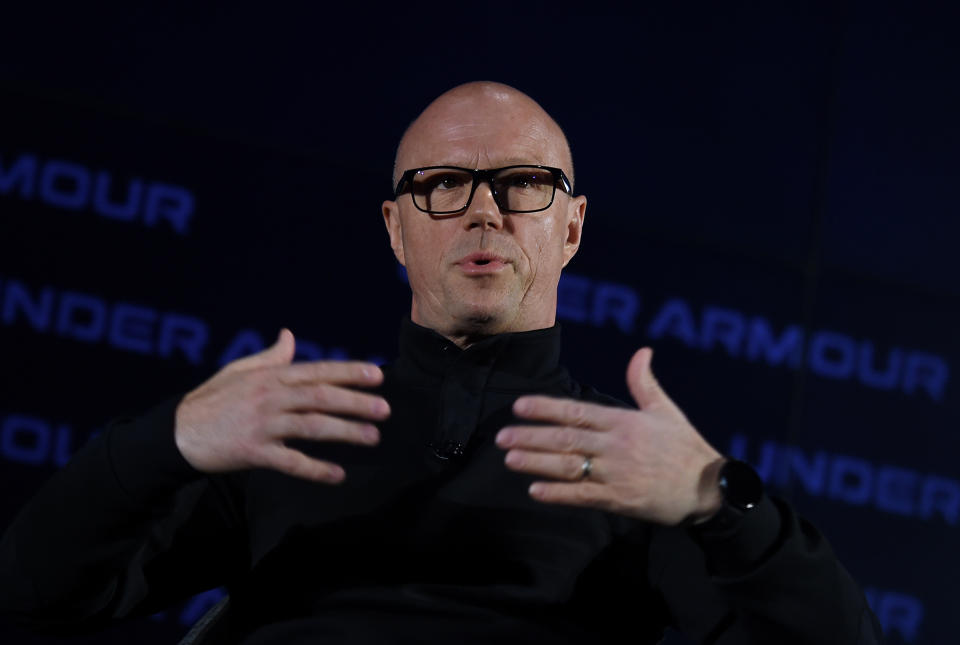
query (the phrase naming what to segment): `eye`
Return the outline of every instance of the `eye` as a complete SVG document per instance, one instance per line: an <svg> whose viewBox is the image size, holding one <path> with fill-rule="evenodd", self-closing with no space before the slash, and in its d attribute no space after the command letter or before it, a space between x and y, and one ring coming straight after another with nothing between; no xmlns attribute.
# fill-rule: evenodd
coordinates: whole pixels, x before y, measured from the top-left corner
<svg viewBox="0 0 960 645"><path fill-rule="evenodd" d="M452 175L445 175L438 178L434 185L434 189L445 190L460 188L463 184L462 178Z"/></svg>
<svg viewBox="0 0 960 645"><path fill-rule="evenodd" d="M508 178L508 182L509 186L513 187L526 188L536 183L537 181L537 177L528 173L518 173Z"/></svg>
<svg viewBox="0 0 960 645"><path fill-rule="evenodd" d="M509 190L520 191L539 191L552 185L552 175L543 172L538 169L519 169L506 173L498 178L497 182L500 188Z"/></svg>

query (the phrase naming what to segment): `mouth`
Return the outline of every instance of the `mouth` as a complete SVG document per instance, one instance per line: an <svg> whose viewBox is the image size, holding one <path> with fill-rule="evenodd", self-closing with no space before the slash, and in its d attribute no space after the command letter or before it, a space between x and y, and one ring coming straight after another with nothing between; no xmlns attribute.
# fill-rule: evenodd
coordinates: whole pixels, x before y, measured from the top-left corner
<svg viewBox="0 0 960 645"><path fill-rule="evenodd" d="M462 258L455 263L461 270L470 275L484 275L496 273L507 267L509 263L507 259L490 252L482 251L469 254Z"/></svg>

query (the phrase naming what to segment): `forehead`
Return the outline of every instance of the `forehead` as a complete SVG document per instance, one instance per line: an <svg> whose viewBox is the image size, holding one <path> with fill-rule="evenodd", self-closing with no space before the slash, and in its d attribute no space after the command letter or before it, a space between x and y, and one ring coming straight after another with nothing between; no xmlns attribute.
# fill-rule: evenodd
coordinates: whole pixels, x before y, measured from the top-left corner
<svg viewBox="0 0 960 645"><path fill-rule="evenodd" d="M521 163L534 163L542 165L564 166L562 134L556 124L535 103L516 100L498 100L487 97L461 97L447 100L440 104L431 105L409 129L399 150L398 161L401 169L431 165L454 165L477 168L492 167Z"/></svg>

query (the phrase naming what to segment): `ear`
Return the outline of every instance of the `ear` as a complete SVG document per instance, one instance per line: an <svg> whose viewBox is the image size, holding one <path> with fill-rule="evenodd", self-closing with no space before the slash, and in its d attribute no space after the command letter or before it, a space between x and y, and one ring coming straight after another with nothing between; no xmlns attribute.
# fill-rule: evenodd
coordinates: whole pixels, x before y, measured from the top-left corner
<svg viewBox="0 0 960 645"><path fill-rule="evenodd" d="M390 244L392 248L396 258L400 264L405 266L404 252L402 238L402 225L399 212L399 205L394 201L388 200L383 202L382 209L384 220L390 240Z"/></svg>
<svg viewBox="0 0 960 645"><path fill-rule="evenodd" d="M581 195L570 199L569 206L567 212L567 235L564 242L563 255L563 267L566 267L579 248L587 201L585 195Z"/></svg>

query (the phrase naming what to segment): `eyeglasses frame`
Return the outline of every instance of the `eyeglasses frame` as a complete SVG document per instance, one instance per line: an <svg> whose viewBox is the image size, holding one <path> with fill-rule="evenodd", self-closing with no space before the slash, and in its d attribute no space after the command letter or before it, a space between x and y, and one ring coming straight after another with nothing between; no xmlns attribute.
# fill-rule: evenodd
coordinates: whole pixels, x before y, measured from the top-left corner
<svg viewBox="0 0 960 645"><path fill-rule="evenodd" d="M563 192L572 195L572 185L562 169L548 166L533 164L518 164L498 168L486 169L471 169L453 166L440 165L415 168L404 171L399 180L394 192L394 200L398 199L410 186L411 192L411 200L416 208L422 212L433 215L447 215L464 211L469 208L477 188L482 183L486 182L490 187L492 196L497 205L503 212L516 213L530 213L544 211L551 207L554 201L558 184ZM530 210L506 210L501 206L498 193L495 188L492 180L497 173L515 168L534 168L549 171L553 177L553 190L549 203L541 208ZM441 211L432 211L420 207L412 196L413 177L416 173L428 170L441 170L439 169L456 170L466 172L472 175L473 182L469 196L464 206L455 210Z"/></svg>

